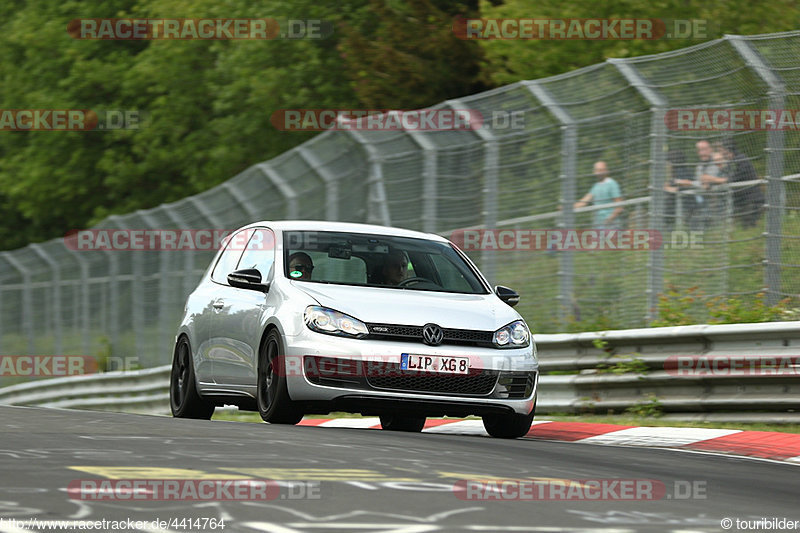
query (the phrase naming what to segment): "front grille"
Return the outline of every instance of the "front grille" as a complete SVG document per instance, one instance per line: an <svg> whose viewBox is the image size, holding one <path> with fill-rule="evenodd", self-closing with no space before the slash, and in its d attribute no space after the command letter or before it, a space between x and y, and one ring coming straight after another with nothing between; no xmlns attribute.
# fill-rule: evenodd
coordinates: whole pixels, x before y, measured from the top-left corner
<svg viewBox="0 0 800 533"><path fill-rule="evenodd" d="M376 389L400 391L449 394L469 396L488 396L494 388L498 377L498 372L489 370L473 369L467 375L418 372L400 369L399 364L391 364L389 370L390 375L382 376L367 376L367 381L370 386Z"/></svg>
<svg viewBox="0 0 800 533"><path fill-rule="evenodd" d="M369 335L368 338L382 340L390 340L423 343L422 334L423 326L414 326L387 324L368 324ZM490 331L457 329L442 328L443 334L443 340L441 344L452 345L485 346L493 346L492 341L494 332Z"/></svg>
<svg viewBox="0 0 800 533"><path fill-rule="evenodd" d="M369 327L370 333L373 333L390 336L421 337L423 326L407 326L383 324L370 324Z"/></svg>
<svg viewBox="0 0 800 533"><path fill-rule="evenodd" d="M488 331L472 330L450 329L443 329L444 336L444 340L475 342L485 344L491 344L493 338L494 332Z"/></svg>

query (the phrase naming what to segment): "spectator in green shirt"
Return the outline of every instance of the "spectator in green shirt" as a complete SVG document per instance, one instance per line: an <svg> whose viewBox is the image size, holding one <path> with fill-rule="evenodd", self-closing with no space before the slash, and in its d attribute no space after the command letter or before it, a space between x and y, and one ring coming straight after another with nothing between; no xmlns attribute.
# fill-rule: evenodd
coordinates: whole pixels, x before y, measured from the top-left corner
<svg viewBox="0 0 800 533"><path fill-rule="evenodd" d="M614 207L612 204L622 202L623 199L620 188L617 182L609 176L608 168L604 161L597 161L593 167L593 172L598 181L592 187L586 195L573 205L575 209L583 207L591 203L597 206L604 205L609 205L609 207L600 209L594 211L594 227L598 229L618 229L619 223L619 216L623 210L622 206Z"/></svg>

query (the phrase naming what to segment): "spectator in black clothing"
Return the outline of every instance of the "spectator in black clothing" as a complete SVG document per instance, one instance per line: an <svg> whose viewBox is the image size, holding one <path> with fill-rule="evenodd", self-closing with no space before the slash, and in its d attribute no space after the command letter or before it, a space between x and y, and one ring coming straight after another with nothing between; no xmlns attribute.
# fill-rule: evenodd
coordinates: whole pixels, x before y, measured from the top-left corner
<svg viewBox="0 0 800 533"><path fill-rule="evenodd" d="M668 193L665 203L665 215L668 228L672 228L676 216L676 202L680 201L680 205L684 218L691 218L698 208L696 195L686 194L678 194L680 191L693 188L693 183L694 171L687 163L686 158L683 152L674 148L668 152L666 157L669 180L665 183L664 190Z"/></svg>
<svg viewBox="0 0 800 533"><path fill-rule="evenodd" d="M754 227L761 215L764 203L764 197L760 183L736 188L733 194L733 205L735 216L744 227ZM728 183L733 183L757 180L758 175L751 161L743 154L739 152L733 139L726 139L722 144L722 154L726 162L725 172L728 178Z"/></svg>

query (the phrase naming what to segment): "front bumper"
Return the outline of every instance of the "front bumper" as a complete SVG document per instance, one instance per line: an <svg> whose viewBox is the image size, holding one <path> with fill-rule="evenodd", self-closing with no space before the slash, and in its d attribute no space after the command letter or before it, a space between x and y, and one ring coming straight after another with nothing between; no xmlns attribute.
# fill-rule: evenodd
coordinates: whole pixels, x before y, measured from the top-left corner
<svg viewBox="0 0 800 533"><path fill-rule="evenodd" d="M432 347L420 343L340 338L311 332L295 337L287 337L286 357L298 361L306 361L311 357L349 361L379 361L387 366L398 365L403 353L430 355L469 357L472 376L449 375L445 374L392 377L382 376L376 379L370 375L326 375L322 380L319 374L309 373L307 364L295 364L294 368L302 371L287 373L287 387L291 398L306 405L308 412L339 410L369 414L391 411L413 412L429 416L457 416L510 413L529 414L534 406L538 381L538 363L533 356L533 347L503 350L478 347L440 345ZM482 380L478 385L473 378Z"/></svg>

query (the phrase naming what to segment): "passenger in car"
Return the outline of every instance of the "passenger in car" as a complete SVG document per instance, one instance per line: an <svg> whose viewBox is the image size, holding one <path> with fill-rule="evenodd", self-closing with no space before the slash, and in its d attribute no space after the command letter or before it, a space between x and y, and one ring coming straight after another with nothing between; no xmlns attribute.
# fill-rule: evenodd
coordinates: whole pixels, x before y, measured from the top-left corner
<svg viewBox="0 0 800 533"><path fill-rule="evenodd" d="M289 275L292 279L305 280L310 280L314 268L312 258L304 252L294 252L289 257Z"/></svg>

